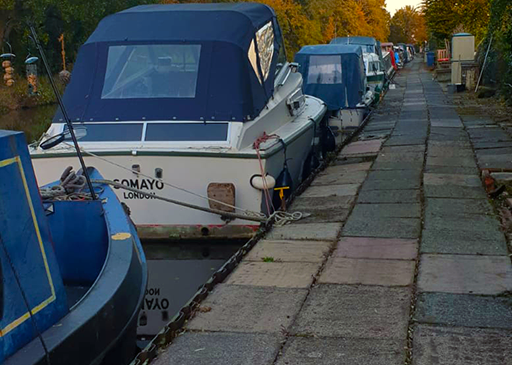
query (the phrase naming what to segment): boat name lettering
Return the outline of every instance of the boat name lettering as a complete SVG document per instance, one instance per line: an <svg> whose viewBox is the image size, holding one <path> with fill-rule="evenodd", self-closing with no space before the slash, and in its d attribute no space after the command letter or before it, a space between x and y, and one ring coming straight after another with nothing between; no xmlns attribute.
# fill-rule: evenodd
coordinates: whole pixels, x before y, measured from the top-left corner
<svg viewBox="0 0 512 365"><path fill-rule="evenodd" d="M163 182L157 180L149 179L114 179L113 181L124 185L133 188L140 189L153 190L158 189L156 190L161 190L165 187L164 186ZM114 187L115 189L119 189L119 187Z"/></svg>
<svg viewBox="0 0 512 365"><path fill-rule="evenodd" d="M150 192L142 194L143 193L137 193L133 192L129 191L131 192L123 192L123 198L128 200L139 199L154 199L156 198L153 196L157 194L154 192Z"/></svg>
<svg viewBox="0 0 512 365"><path fill-rule="evenodd" d="M150 288L146 290L144 301L143 301L141 310L164 310L168 309L169 305L169 300L166 298L159 298L160 294L160 288ZM158 296L156 297L150 297L152 296Z"/></svg>
<svg viewBox="0 0 512 365"><path fill-rule="evenodd" d="M151 289L146 289L145 295L151 295L151 296L155 295L159 296L160 294L160 288L149 288Z"/></svg>

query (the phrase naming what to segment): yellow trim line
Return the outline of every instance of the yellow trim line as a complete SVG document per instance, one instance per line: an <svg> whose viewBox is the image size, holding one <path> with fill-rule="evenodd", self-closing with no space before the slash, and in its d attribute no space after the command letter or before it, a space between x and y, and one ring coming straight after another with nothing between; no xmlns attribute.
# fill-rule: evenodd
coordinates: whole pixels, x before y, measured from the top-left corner
<svg viewBox="0 0 512 365"><path fill-rule="evenodd" d="M41 236L40 231L35 212L24 170L19 155L12 158L0 161L0 168L8 166L17 163L23 183L26 197L30 210L41 253L45 267L48 280L51 290L51 296L35 307L30 311L21 316L0 330L0 337L2 337L30 318L30 313L34 315L46 307L56 299L54 286L44 247Z"/></svg>

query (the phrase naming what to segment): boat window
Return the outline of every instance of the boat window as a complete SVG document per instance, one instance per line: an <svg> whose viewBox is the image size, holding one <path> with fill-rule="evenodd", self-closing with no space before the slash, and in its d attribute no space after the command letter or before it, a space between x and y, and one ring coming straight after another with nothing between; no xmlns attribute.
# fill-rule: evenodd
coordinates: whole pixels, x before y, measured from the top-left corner
<svg viewBox="0 0 512 365"><path fill-rule="evenodd" d="M145 141L226 141L228 134L228 123L148 123L147 125Z"/></svg>
<svg viewBox="0 0 512 365"><path fill-rule="evenodd" d="M268 77L274 52L274 32L272 22L270 21L256 32L256 38L258 54L262 72L263 80L261 79L257 64L258 57L256 55L256 48L253 40L251 43L248 54L252 66L260 82L266 81Z"/></svg>
<svg viewBox="0 0 512 365"><path fill-rule="evenodd" d="M87 132L80 138L80 142L118 142L141 141L142 137L143 123L90 123L86 124L80 124L76 127L85 128ZM66 125L64 131L65 133L68 129ZM65 139L70 141L70 136Z"/></svg>
<svg viewBox="0 0 512 365"><path fill-rule="evenodd" d="M342 71L341 56L311 56L310 59L307 80L307 84L342 84Z"/></svg>
<svg viewBox="0 0 512 365"><path fill-rule="evenodd" d="M107 66L102 93L102 99L160 98L195 98L201 45L165 45L151 44L144 45L110 46L108 52Z"/></svg>

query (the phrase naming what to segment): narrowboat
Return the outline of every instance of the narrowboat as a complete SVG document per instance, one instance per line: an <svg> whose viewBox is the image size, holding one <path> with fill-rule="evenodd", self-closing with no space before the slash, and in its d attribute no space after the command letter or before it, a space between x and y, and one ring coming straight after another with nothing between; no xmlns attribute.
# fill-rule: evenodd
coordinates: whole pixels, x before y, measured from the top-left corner
<svg viewBox="0 0 512 365"><path fill-rule="evenodd" d="M79 51L70 84L64 93L64 102L73 122L85 131L79 141L87 164L94 164L108 179L137 190L128 192L118 186L115 191L121 201L130 206L141 239L215 239L251 237L260 227L260 222L244 218L255 217L265 219L289 196L311 169L319 142L320 123L326 111L325 103L318 98L302 94L302 78L295 65L287 62L282 34L273 9L263 4L249 3L220 3L216 4L182 4L138 6L104 18ZM63 143L45 150L39 144L34 146L31 153L38 180L46 184L65 165L74 165L72 151L68 144ZM62 116L57 114L41 142L67 131ZM193 205L204 210L198 210L153 199L154 195ZM236 218L223 213L237 213L243 216Z"/></svg>
<svg viewBox="0 0 512 365"><path fill-rule="evenodd" d="M95 184L96 199L91 199L91 194L68 190L79 185L79 175L66 174L66 185L60 180L39 192L23 132L0 131L0 257L1 290L0 313L0 362L6 365L59 364L87 365L128 364L136 351L136 330L138 315L146 288L147 274L146 260L135 228L110 186ZM91 179L101 179L101 175L92 168L88 168Z"/></svg>
<svg viewBox="0 0 512 365"><path fill-rule="evenodd" d="M368 87L362 50L360 46L336 44L328 45L313 45L304 47L295 55L295 60L299 65L299 69L304 79L304 94L312 95L321 99L326 103L328 109L327 116L328 120L327 124L333 132L338 144L342 142L345 135L360 127L364 118L367 114L370 106L373 101L373 91Z"/></svg>

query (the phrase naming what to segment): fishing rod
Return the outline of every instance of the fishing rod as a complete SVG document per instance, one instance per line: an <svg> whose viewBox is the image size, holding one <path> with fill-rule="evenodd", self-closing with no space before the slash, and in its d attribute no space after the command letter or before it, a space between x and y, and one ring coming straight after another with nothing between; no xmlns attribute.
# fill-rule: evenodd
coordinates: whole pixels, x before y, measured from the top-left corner
<svg viewBox="0 0 512 365"><path fill-rule="evenodd" d="M89 189L93 200L97 199L90 177L77 140L73 126L63 102L59 92L55 84L45 53L37 35L36 31L33 24L28 24L31 32L33 41L34 41L39 52L41 56L42 60L50 81L51 86L56 97L60 108L67 126L75 148Z"/></svg>

